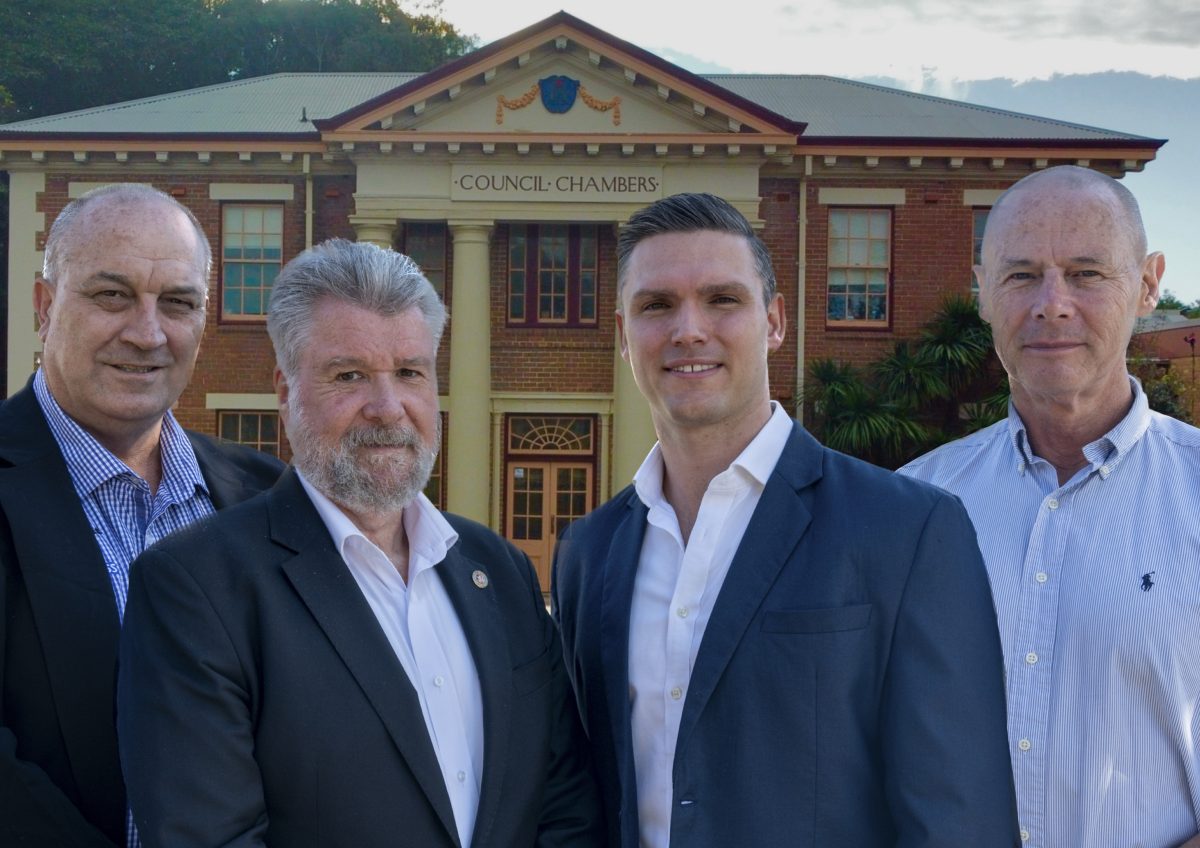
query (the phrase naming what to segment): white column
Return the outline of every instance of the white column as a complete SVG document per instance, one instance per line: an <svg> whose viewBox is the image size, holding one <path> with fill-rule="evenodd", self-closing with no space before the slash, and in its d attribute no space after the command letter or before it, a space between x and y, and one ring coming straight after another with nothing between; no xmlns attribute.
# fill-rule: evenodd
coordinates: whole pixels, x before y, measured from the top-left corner
<svg viewBox="0 0 1200 848"><path fill-rule="evenodd" d="M453 242L453 264L450 336L450 364L447 454L447 506L450 511L486 524L489 520L490 470L491 466L490 413L491 381L490 352L490 267L489 246L491 222L448 223Z"/></svg>
<svg viewBox="0 0 1200 848"><path fill-rule="evenodd" d="M37 196L45 190L45 174L41 172L11 171L10 175L9 196L9 225L7 351L7 394L11 395L23 387L33 370L34 356L41 348L34 324L33 288L35 279L41 270L43 252L36 249L38 233L50 229L45 214L37 211Z"/></svg>

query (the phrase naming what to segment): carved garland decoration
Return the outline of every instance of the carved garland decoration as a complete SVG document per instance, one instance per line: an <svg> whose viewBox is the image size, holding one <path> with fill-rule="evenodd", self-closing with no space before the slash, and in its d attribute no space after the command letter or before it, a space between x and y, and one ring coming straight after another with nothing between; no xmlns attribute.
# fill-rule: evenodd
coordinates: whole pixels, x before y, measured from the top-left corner
<svg viewBox="0 0 1200 848"><path fill-rule="evenodd" d="M504 109L519 110L529 106L539 95L539 84L535 83L531 88L519 97L510 100L503 95L497 95L496 124L502 126L504 119ZM613 111L613 126L621 126L621 115L620 111L621 97L617 95L606 101L599 100L588 92L581 84L578 89L581 98L588 107L595 111L602 112Z"/></svg>

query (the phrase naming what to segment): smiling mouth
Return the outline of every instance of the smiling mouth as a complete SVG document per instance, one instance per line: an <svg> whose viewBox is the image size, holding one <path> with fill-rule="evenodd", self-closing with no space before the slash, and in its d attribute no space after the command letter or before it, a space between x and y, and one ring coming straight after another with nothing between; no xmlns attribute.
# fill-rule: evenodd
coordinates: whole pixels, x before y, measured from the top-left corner
<svg viewBox="0 0 1200 848"><path fill-rule="evenodd" d="M689 364L687 365L673 366L668 368L669 372L688 374L708 372L721 367L716 364Z"/></svg>
<svg viewBox="0 0 1200 848"><path fill-rule="evenodd" d="M159 370L163 366L147 365L142 366L138 365L133 365L113 364L112 367L123 373L134 374L146 374Z"/></svg>

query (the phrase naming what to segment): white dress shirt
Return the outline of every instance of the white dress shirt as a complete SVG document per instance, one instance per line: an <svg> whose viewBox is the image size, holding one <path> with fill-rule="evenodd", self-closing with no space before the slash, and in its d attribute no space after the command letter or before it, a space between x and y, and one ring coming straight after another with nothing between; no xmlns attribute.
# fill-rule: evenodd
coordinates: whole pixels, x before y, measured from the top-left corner
<svg viewBox="0 0 1200 848"><path fill-rule="evenodd" d="M457 533L424 495L420 495L404 509L404 523L409 549L409 578L407 586L388 557L355 526L345 513L300 475L300 480L329 531L336 546L363 593L418 696L426 728L436 754L452 806L461 846L469 848L478 808L484 750L481 689L474 661L457 614L435 569L458 539Z"/></svg>
<svg viewBox="0 0 1200 848"><path fill-rule="evenodd" d="M630 618L629 659L629 689L632 711L632 734L642 848L664 848L669 844L673 789L672 772L679 726L692 670L710 616L734 556L766 484L786 445L793 423L779 405L772 402L773 413L765 426L727 469L713 478L706 490L689 540L685 546L676 513L663 494L663 461L657 443L634 476L636 494L648 508L647 526L637 567Z"/></svg>
<svg viewBox="0 0 1200 848"><path fill-rule="evenodd" d="M1006 665L1009 737L1022 839L1029 848L1173 848L1200 831L1200 524L1196 521L1200 492L1200 430L1150 410L1143 390L1131 379L1134 402L1126 417L1104 436L1083 448L1087 464L1062 485L1054 466L1032 453L1023 421L1012 406L1007 420L935 450L899 471L958 494L972 518L991 581Z"/></svg>

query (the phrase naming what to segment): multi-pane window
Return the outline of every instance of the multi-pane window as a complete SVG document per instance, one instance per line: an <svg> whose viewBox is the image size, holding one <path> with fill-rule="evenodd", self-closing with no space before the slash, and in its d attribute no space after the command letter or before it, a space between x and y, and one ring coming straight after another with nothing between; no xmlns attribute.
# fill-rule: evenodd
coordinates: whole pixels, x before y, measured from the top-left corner
<svg viewBox="0 0 1200 848"><path fill-rule="evenodd" d="M828 298L827 320L832 323L855 322L879 325L888 322L888 314L891 248L891 211L886 209L850 208L829 210Z"/></svg>
<svg viewBox="0 0 1200 848"><path fill-rule="evenodd" d="M446 226L444 222L406 222L404 226L403 252L415 261L438 293L444 298L446 289L447 247Z"/></svg>
<svg viewBox="0 0 1200 848"><path fill-rule="evenodd" d="M280 430L278 413L271 411L219 411L218 433L222 439L252 447L274 456L280 456Z"/></svg>
<svg viewBox="0 0 1200 848"><path fill-rule="evenodd" d="M275 204L225 204L222 209L222 316L234 320L261 318L266 315L272 286L282 266L282 240L283 206Z"/></svg>
<svg viewBox="0 0 1200 848"><path fill-rule="evenodd" d="M515 325L595 326L597 318L598 251L596 225L515 224L510 227L507 298L509 323Z"/></svg>
<svg viewBox="0 0 1200 848"><path fill-rule="evenodd" d="M985 229L990 209L973 209L973 231L972 266L981 265L982 246ZM979 282L972 272L970 289L972 297L977 301L979 293Z"/></svg>

